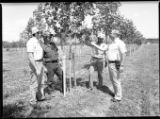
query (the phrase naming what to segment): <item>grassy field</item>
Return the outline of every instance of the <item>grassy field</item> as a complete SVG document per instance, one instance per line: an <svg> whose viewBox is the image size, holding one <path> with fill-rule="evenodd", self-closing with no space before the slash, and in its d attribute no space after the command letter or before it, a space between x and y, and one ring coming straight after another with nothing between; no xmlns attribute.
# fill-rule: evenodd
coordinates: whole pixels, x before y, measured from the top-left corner
<svg viewBox="0 0 160 119"><path fill-rule="evenodd" d="M92 117L99 116L97 117L112 116L148 116L152 115L154 116L159 115L159 57L158 44L152 44L148 45L143 45L130 56L128 56L126 60L125 71L122 75L123 96L123 100L119 103L113 103L109 101L112 97L112 91L113 91L111 83L109 79L107 70L104 71L104 86L100 89L88 90L88 73L78 74L76 75L78 87L74 89L67 93L66 97L63 97L63 94L59 90L55 90L51 95L53 98L50 100L43 103L38 103L33 109L28 105L27 100L29 100L29 81L30 77L27 56L25 50L21 51L8 51L10 52L3 51L3 113L4 117L85 117L87 116ZM84 65L89 62L90 58L91 50L86 46L84 46L80 54L76 56L76 71L82 70ZM79 49L77 46L74 50L77 53ZM97 81L97 75L95 72L94 77ZM68 66L68 61L66 62L67 66Z"/></svg>

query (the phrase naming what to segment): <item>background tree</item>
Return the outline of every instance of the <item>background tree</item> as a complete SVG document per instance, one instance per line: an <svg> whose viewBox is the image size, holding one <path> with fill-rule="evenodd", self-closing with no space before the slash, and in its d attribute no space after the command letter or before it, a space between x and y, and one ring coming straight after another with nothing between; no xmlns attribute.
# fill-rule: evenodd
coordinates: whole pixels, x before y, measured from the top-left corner
<svg viewBox="0 0 160 119"><path fill-rule="evenodd" d="M74 38L77 37L81 43L85 43L86 40L90 39L90 36L95 35L96 35L98 31L103 30L107 36L108 35L110 34L112 29L116 29L120 30L122 40L123 40L127 43L134 43L141 42L142 39L144 39L140 32L137 31L135 26L134 26L132 21L125 18L121 15L118 13L118 9L121 5L120 2L68 2L49 2L45 3L40 3L37 8L33 13L33 18L30 18L27 25L26 29L26 33L27 39L29 37L31 33L31 28L36 25L39 29L43 31L52 29L51 30L55 31L57 35L60 39L61 45L63 45L68 42L72 43Z"/></svg>

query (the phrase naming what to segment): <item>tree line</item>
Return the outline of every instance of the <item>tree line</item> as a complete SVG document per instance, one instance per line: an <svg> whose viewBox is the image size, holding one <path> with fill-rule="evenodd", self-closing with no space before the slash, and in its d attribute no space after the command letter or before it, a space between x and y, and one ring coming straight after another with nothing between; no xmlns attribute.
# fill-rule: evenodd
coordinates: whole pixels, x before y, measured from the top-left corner
<svg viewBox="0 0 160 119"><path fill-rule="evenodd" d="M9 42L7 41L3 41L2 44L3 48L22 48L26 47L26 46L25 42L24 42L20 40L18 41Z"/></svg>
<svg viewBox="0 0 160 119"><path fill-rule="evenodd" d="M33 26L37 26L41 31L50 30L50 29L57 33L57 37L60 37L61 43L62 44L66 43L67 42L72 42L72 41L75 37L79 39L79 42L84 43L87 39L86 37L94 35L99 31L102 30L105 32L106 36L110 35L112 29L116 29L120 31L120 36L122 40L129 44L132 43L141 44L145 39L141 33L142 32L138 31L132 20L123 17L118 10L122 3L118 2L47 2L45 3L40 3L37 8L33 12L33 17L30 18L26 27L22 33L21 34L21 38L24 39L29 39L31 35L31 29Z"/></svg>
<svg viewBox="0 0 160 119"><path fill-rule="evenodd" d="M31 36L31 30L33 26L37 26L39 30L44 31L48 30L52 30L56 33L56 37L59 37L60 41L59 45L64 45L64 44L72 42L71 44L75 43L73 42L75 37L79 40L78 42L83 44L84 43L89 39L86 37L92 37L92 35L96 35L98 31L102 30L105 32L106 36L110 35L112 29L116 29L120 31L120 36L122 40L129 44L132 43L141 44L145 39L142 34L138 31L131 19L124 18L119 12L118 10L122 3L118 2L47 2L45 3L41 3L36 7L38 8L33 11L33 16L29 19L27 24L25 28L20 34L20 40L15 42L10 43L5 41L3 43L3 47L25 47L26 42Z"/></svg>

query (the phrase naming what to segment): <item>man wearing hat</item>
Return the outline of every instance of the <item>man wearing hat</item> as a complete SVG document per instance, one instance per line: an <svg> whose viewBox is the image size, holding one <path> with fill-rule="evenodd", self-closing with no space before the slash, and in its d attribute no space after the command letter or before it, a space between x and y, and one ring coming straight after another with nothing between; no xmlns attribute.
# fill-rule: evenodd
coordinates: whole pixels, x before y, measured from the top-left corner
<svg viewBox="0 0 160 119"><path fill-rule="evenodd" d="M103 71L102 73L103 69L104 53L106 52L97 49L96 47L95 52L91 59L91 62L93 62L92 65L94 68L94 70L97 70L98 74L98 88L102 87L103 85L103 73L102 75ZM105 38L105 34L103 32L99 32L97 38L98 36L98 40L96 44L97 46L102 48L106 48L107 46L104 42ZM90 82L91 88L92 90L93 84L92 83L94 82Z"/></svg>
<svg viewBox="0 0 160 119"><path fill-rule="evenodd" d="M108 66L110 78L112 82L114 90L114 94L115 94L113 99L110 100L114 102L121 101L122 97L122 89L121 85L120 72L124 71L123 70L125 56L127 51L125 43L121 40L119 38L119 33L120 35L119 31L115 30L112 30L110 37L110 38L107 39L108 43L108 48L103 48L96 45L95 43L90 43L94 46L100 50L104 51L108 51L105 53L107 54L108 64L109 62Z"/></svg>
<svg viewBox="0 0 160 119"><path fill-rule="evenodd" d="M55 38L54 40L55 34L55 32L53 32L49 31L46 35L48 36L44 39L44 45L42 42L41 45L44 51L44 55L43 60L48 72L47 73L47 79L48 77L47 81L49 85L48 89L52 89L52 84L54 75L55 73L58 77L61 83L62 81L63 76L62 78L63 73L59 63L59 58L58 49L55 43Z"/></svg>
<svg viewBox="0 0 160 119"><path fill-rule="evenodd" d="M47 71L43 64L43 50L40 44L40 38L41 36L39 30L38 31L37 27L33 27L32 30L32 38L30 38L27 42L26 46L29 60L29 65L31 69L31 82L30 86L31 98L30 103L35 105L36 101L41 101L45 99L44 92L46 77L45 72Z"/></svg>

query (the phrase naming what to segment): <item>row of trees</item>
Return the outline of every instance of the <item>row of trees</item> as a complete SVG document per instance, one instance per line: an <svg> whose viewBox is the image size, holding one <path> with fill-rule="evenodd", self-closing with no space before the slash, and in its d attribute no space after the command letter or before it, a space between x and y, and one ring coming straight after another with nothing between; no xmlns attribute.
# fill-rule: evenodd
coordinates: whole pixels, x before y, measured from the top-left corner
<svg viewBox="0 0 160 119"><path fill-rule="evenodd" d="M110 34L112 29L116 29L120 31L121 35L120 34L121 39L125 41L127 43L134 43L141 44L144 39L142 35L136 28L131 20L125 18L118 12L118 8L121 6L120 2L52 2L48 2L46 3L40 3L37 8L33 13L33 17L29 19L28 23L26 27L22 33L20 35L20 40L24 42L26 42L31 36L31 29L33 26L37 26L40 30L44 31L49 30L53 30L58 35L56 36L60 38L61 45L68 42L68 43L72 43L72 42L75 37L78 38L78 39L80 43L84 43L87 39L86 37L92 37L92 36L97 34L98 31L102 30L105 32L106 36Z"/></svg>
<svg viewBox="0 0 160 119"><path fill-rule="evenodd" d="M21 48L26 46L26 43L20 40L18 41L11 42L3 41L3 48Z"/></svg>

